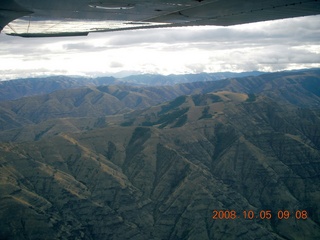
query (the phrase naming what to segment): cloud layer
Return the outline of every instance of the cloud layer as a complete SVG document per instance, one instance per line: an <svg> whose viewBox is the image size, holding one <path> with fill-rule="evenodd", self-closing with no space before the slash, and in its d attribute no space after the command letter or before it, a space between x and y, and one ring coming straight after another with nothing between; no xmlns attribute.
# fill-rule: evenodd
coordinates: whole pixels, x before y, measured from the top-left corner
<svg viewBox="0 0 320 240"><path fill-rule="evenodd" d="M95 76L102 75L114 75L120 72L127 74L135 72L168 74L172 73L234 71L249 71L254 70L271 71L300 68L320 67L320 16L306 17L227 27L197 27L162 29L155 29L91 34L87 37L36 39L24 39L0 34L0 59L1 63L0 70L0 79L8 79L33 76L58 74Z"/></svg>

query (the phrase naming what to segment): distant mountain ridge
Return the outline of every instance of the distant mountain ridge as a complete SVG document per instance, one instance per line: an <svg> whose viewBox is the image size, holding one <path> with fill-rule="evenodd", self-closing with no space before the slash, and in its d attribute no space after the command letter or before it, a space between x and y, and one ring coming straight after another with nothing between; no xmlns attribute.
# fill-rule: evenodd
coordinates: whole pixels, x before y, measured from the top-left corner
<svg viewBox="0 0 320 240"><path fill-rule="evenodd" d="M17 99L22 97L45 94L64 89L71 89L88 86L117 85L144 86L156 86L173 85L182 83L204 81L214 81L233 77L256 76L264 73L255 71L254 72L232 73L233 72L211 73L188 74L180 75L170 75L166 76L162 75L150 74L135 75L122 78L106 77L89 78L81 77L56 76L40 78L33 78L19 79L7 81L0 81L0 101Z"/></svg>
<svg viewBox="0 0 320 240"><path fill-rule="evenodd" d="M257 76L265 73L264 72L256 71L252 71L250 72L243 72L239 73L233 72L227 72L209 73L187 74L182 74L178 75L172 74L164 76L165 75L150 74L134 75L123 78L120 80L128 84L133 84L149 86L155 86L172 85L186 83L194 82L198 82L215 81L230 78L237 78L251 76Z"/></svg>
<svg viewBox="0 0 320 240"><path fill-rule="evenodd" d="M119 114L127 113L133 110L144 109L176 98L183 95L203 94L220 91L225 91L250 94L262 94L273 99L280 101L286 104L292 104L300 107L319 108L320 104L320 95L319 82L320 70L311 70L307 71L274 73L266 74L254 77L247 77L205 82L194 82L169 86L157 86L151 87L147 86L141 87L125 85L111 86L97 86L58 90L49 94L31 96L10 101L0 101L0 130L7 130L11 128L24 126L25 124L38 123L49 119L75 117L101 117Z"/></svg>

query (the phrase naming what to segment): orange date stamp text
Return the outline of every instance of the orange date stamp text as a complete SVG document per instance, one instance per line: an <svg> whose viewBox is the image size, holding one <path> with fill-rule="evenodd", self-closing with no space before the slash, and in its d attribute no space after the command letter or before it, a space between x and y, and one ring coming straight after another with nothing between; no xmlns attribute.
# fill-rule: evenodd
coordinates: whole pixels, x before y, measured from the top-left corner
<svg viewBox="0 0 320 240"><path fill-rule="evenodd" d="M299 220L306 220L308 217L308 212L305 210L297 210L293 211L285 210L279 210L275 212L273 212L270 210L261 210L257 212L256 212L252 210L245 210L241 212L238 212L234 210L213 210L212 213L212 219L216 220L231 219L229 220L242 219L250 219L248 220L256 219L264 219L269 220L272 218L276 218L280 220L286 220L291 218Z"/></svg>

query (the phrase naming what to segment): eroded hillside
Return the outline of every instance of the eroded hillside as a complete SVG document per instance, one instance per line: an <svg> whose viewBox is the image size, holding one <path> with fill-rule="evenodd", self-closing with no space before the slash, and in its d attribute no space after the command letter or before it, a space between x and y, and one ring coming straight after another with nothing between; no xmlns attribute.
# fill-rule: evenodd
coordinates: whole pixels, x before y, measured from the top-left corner
<svg viewBox="0 0 320 240"><path fill-rule="evenodd" d="M13 126L1 132L0 157L1 191L0 206L0 239L318 239L320 235L320 175L320 109L316 107L318 97L316 88L303 87L301 78L290 85L284 84L278 95L273 95L272 89L251 91L236 91L237 84L223 82L225 89L194 88L192 94L180 96L174 100L135 110L129 107L130 111L102 117L76 117L45 119L36 124L30 119L18 114L19 127ZM213 210L236 210L237 219L212 219ZM292 93L286 89L306 89L306 98L303 91L295 99L304 98L303 106L310 98L310 109L294 103ZM116 88L104 87L98 89L115 97L123 99L131 94L121 95ZM279 210L287 210L292 213L290 218L280 220L277 214ZM253 210L258 218L244 220L243 211ZM260 210L271 210L272 219L261 219L259 215ZM294 213L298 210L307 210L307 219L297 219ZM83 103L93 101L87 94ZM18 115L10 113L13 120ZM98 90L92 90L93 97Z"/></svg>

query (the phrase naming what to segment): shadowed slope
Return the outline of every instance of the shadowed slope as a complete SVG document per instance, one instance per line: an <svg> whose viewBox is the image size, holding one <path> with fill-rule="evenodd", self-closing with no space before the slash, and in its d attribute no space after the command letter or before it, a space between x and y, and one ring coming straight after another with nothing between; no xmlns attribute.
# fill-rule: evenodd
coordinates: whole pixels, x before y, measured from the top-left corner
<svg viewBox="0 0 320 240"><path fill-rule="evenodd" d="M49 232L53 239L71 237L77 239L247 239L255 238L264 239L315 239L320 237L319 200L320 147L319 142L320 113L316 110L306 110L276 103L268 97L256 95L253 101L243 95L223 91L204 95L184 96L170 102L141 111L130 126L122 127L118 124L76 133L60 133L55 136L40 138L38 142L2 143L0 147L1 185L1 237L26 239L45 238ZM287 220L279 220L276 216L278 210L308 210L308 220L297 220L293 217ZM274 217L270 220L262 219L244 220L242 214L244 210L250 211L271 210ZM241 218L233 220L212 220L213 209L220 210L236 210ZM147 119L151 119L152 126L141 126ZM184 124L177 125L177 121L185 115Z"/></svg>

